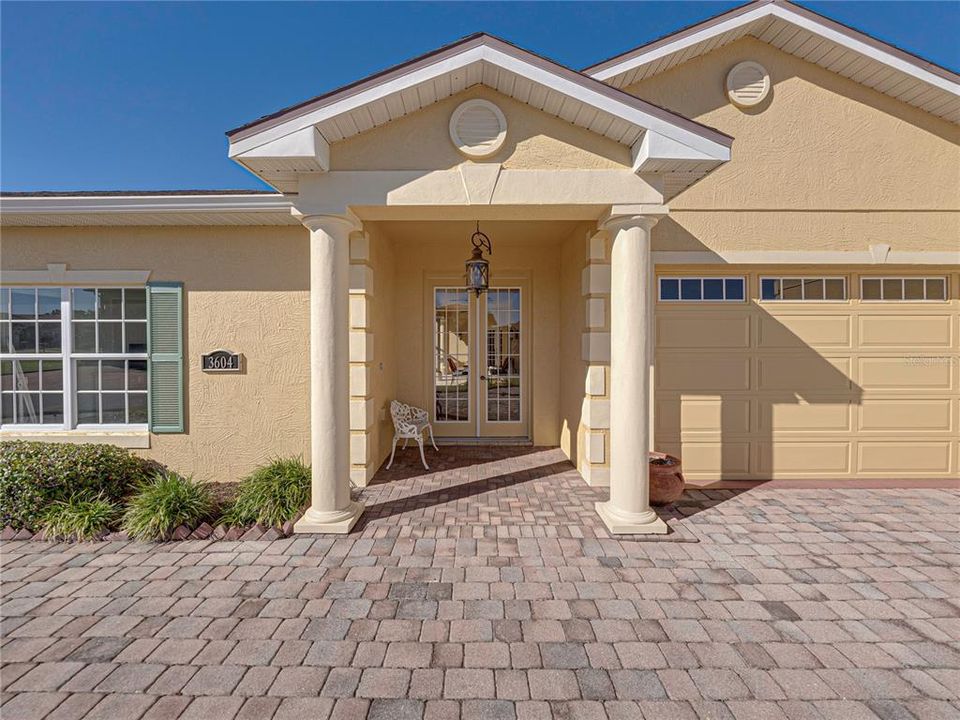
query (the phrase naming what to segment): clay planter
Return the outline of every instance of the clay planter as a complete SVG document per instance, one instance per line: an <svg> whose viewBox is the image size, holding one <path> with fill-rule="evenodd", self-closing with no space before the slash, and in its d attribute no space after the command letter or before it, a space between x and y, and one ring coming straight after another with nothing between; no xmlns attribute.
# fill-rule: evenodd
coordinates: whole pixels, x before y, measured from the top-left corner
<svg viewBox="0 0 960 720"><path fill-rule="evenodd" d="M684 480L681 470L681 462L679 458L663 453L650 451L649 455L650 505L665 505L673 503L680 499L684 490Z"/></svg>

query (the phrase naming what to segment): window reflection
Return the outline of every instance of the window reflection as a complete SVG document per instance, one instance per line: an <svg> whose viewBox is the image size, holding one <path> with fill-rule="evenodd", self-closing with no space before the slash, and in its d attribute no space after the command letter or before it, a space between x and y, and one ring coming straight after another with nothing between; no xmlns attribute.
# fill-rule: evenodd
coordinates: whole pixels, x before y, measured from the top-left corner
<svg viewBox="0 0 960 720"><path fill-rule="evenodd" d="M469 420L469 399L470 353L469 294L465 288L436 288L434 295L434 355L435 419L440 422L463 422Z"/></svg>
<svg viewBox="0 0 960 720"><path fill-rule="evenodd" d="M520 374L521 370L521 314L520 310L521 292L519 288L499 288L489 290L487 294L487 331L486 335L487 365L486 399L487 407L487 420L491 422L520 422L521 406Z"/></svg>

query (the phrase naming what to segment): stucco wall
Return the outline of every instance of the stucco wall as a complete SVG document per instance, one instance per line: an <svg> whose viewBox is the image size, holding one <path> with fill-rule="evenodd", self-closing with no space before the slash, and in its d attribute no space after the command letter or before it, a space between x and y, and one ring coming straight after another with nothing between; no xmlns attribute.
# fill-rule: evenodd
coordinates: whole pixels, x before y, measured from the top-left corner
<svg viewBox="0 0 960 720"><path fill-rule="evenodd" d="M502 222L484 224L482 229L494 239L494 252L491 258L491 284L496 286L498 275L525 276L532 291L529 331L530 335L532 371L530 375L532 410L531 435L536 444L555 445L560 441L561 345L560 264L559 245L569 233L573 223L538 223ZM426 322L431 278L445 276L453 286L462 283L463 263L468 253L472 224L463 222L386 222L379 225L382 233L394 242L395 271L394 316L396 379L396 398L425 408L432 405L432 387L429 381L431 359L427 354L427 333Z"/></svg>
<svg viewBox="0 0 960 720"><path fill-rule="evenodd" d="M333 145L331 149L331 170L411 170L452 168L467 160L453 144L449 134L449 116L460 103L473 98L483 98L495 103L505 115L508 129L504 145L494 154L481 160L486 163L503 163L504 169L620 169L631 164L630 150L625 146L549 115L483 86L475 86L415 113Z"/></svg>
<svg viewBox="0 0 960 720"><path fill-rule="evenodd" d="M397 377L395 319L395 259L393 243L374 223L369 223L364 227L370 239L371 260L374 282L374 294L371 300L372 322L372 331L374 335L374 348L371 372L374 406L374 422L371 430L374 453L373 463L377 468L389 453L393 432L389 411L390 401L395 398Z"/></svg>
<svg viewBox="0 0 960 720"><path fill-rule="evenodd" d="M304 228L217 227L7 228L3 230L0 260L4 269L44 269L48 263L66 263L69 269L126 269L151 271L150 280L183 281L185 293L186 434L151 435L150 450L138 451L180 471L206 480L235 481L272 456L303 456L309 463L309 236ZM247 369L243 375L201 373L200 354L222 347L245 355Z"/></svg>
<svg viewBox="0 0 960 720"><path fill-rule="evenodd" d="M561 423L560 447L577 467L582 454L584 436L581 420L587 364L582 358L581 345L582 334L585 328L585 304L581 284L582 272L586 264L584 248L589 224L582 224L565 239L560 249L560 273L561 343L560 354L561 376L560 401Z"/></svg>
<svg viewBox="0 0 960 720"><path fill-rule="evenodd" d="M870 243L887 243L895 250L955 250L960 243L960 128L752 38L745 38L631 87L628 91L734 136L732 160L670 202L671 216L657 225L654 235L656 250L718 250L793 249L866 250ZM771 75L772 91L757 108L740 109L728 102L724 82L729 68L746 59L762 63Z"/></svg>

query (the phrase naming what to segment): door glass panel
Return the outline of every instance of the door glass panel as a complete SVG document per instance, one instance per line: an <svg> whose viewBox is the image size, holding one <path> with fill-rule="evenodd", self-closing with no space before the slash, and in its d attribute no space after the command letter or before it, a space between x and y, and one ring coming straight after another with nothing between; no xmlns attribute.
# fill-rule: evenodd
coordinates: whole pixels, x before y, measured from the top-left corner
<svg viewBox="0 0 960 720"><path fill-rule="evenodd" d="M486 349L487 356L486 409L488 422L519 422L521 413L521 317L520 306L521 292L519 288L500 288L488 290L487 297Z"/></svg>
<svg viewBox="0 0 960 720"><path fill-rule="evenodd" d="M470 364L470 351L469 292L464 288L436 288L434 292L434 357L435 417L438 422L464 422L469 420Z"/></svg>

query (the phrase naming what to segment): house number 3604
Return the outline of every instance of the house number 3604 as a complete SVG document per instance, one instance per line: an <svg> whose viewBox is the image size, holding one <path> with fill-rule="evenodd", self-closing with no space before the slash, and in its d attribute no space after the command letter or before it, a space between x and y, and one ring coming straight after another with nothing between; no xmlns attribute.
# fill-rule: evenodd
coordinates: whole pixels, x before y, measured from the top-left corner
<svg viewBox="0 0 960 720"><path fill-rule="evenodd" d="M240 354L232 353L226 350L218 350L207 354L202 355L202 370L206 372L241 372L242 358Z"/></svg>

